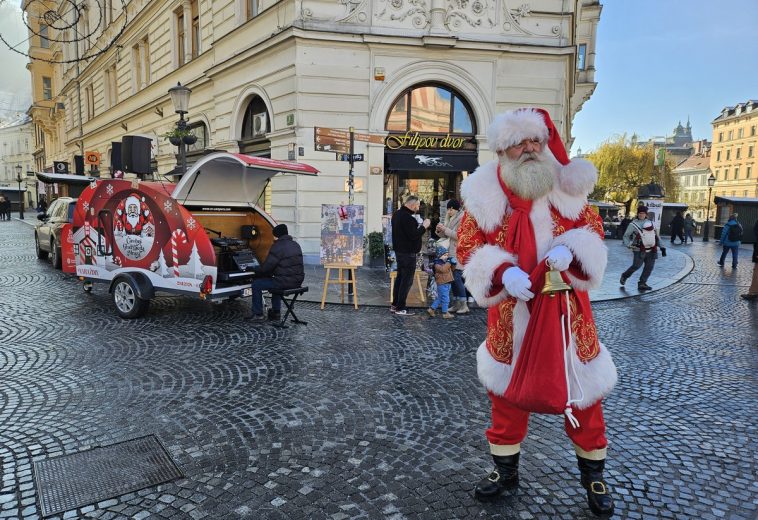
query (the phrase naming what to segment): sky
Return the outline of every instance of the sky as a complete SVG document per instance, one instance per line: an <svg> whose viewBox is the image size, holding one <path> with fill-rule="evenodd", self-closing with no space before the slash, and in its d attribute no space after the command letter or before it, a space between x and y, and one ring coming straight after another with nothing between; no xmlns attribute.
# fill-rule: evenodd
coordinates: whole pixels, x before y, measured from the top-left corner
<svg viewBox="0 0 758 520"><path fill-rule="evenodd" d="M4 71L0 76L0 117L11 117L18 112L26 112L31 103L31 89L29 72L25 68L28 61L27 57L11 51L6 45L0 42L0 71ZM20 6L21 2L17 1L0 0L0 34L7 41L13 45L26 40L28 36L26 27L22 22ZM28 51L28 44L24 43L19 48L24 52Z"/></svg>
<svg viewBox="0 0 758 520"><path fill-rule="evenodd" d="M595 69L596 90L574 119L572 153L593 151L606 140L625 134L629 136L635 133L642 139L672 134L679 120L684 126L689 116L694 139L712 139L711 123L724 108L758 98L758 0L600 0L603 6L597 33Z"/></svg>

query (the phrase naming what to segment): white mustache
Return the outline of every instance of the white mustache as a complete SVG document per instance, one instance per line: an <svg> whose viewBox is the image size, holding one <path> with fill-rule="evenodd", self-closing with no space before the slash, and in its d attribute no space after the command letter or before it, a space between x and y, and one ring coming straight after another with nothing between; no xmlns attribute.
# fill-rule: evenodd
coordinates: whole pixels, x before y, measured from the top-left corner
<svg viewBox="0 0 758 520"><path fill-rule="evenodd" d="M519 165L523 163L528 160L540 160L539 154L535 152L525 152L516 160L516 164Z"/></svg>

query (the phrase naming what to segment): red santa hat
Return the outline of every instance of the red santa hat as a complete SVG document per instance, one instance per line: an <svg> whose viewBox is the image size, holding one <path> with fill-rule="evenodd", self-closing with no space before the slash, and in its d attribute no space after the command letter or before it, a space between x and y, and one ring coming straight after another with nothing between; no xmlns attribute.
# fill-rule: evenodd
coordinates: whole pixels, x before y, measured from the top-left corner
<svg viewBox="0 0 758 520"><path fill-rule="evenodd" d="M597 180L597 171L593 164L586 160L577 158L570 160L560 136L547 111L539 108L520 108L497 115L487 130L489 148L497 152L502 151L527 139L537 138L546 145L544 150L555 159L558 164L558 182L561 190L571 195L586 195L591 192Z"/></svg>

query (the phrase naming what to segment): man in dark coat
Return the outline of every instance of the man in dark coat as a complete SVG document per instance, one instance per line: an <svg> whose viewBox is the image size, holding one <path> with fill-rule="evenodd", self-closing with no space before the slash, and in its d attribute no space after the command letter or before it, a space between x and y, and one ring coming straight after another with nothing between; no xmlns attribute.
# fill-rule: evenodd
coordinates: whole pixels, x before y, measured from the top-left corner
<svg viewBox="0 0 758 520"><path fill-rule="evenodd" d="M681 211L677 211L671 222L671 243L674 244L674 240L679 237L681 245L685 243L684 229L685 222Z"/></svg>
<svg viewBox="0 0 758 520"><path fill-rule="evenodd" d="M265 261L255 273L259 276L252 281L252 321L265 321L267 317L263 315L263 291L274 289L290 289L300 287L304 280L304 268L302 251L300 246L288 233L288 227L284 224L278 224L273 230L274 242ZM267 318L274 321L280 320L281 298L274 294L271 299L272 308Z"/></svg>
<svg viewBox="0 0 758 520"><path fill-rule="evenodd" d="M421 248L422 237L431 224L429 219L422 220L413 215L419 211L420 205L418 197L412 195L407 198L404 205L394 213L391 221L393 249L396 255L397 267L397 275L394 283L393 294L393 299L390 310L393 314L403 316L414 314L406 309L406 300L414 279L417 255Z"/></svg>

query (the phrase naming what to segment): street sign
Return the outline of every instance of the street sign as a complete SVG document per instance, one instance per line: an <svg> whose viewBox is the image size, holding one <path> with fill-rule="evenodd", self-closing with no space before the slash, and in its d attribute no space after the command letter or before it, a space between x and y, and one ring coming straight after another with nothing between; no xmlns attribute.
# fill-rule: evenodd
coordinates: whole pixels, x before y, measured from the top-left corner
<svg viewBox="0 0 758 520"><path fill-rule="evenodd" d="M55 173L62 174L68 174L69 172L69 166L67 162L58 161L54 161L54 169Z"/></svg>
<svg viewBox="0 0 758 520"><path fill-rule="evenodd" d="M85 164L89 165L93 165L97 166L100 165L101 160L101 156L100 152L94 151L86 151L84 156L84 160Z"/></svg>
<svg viewBox="0 0 758 520"><path fill-rule="evenodd" d="M320 144L316 143L315 146L315 151L333 152L340 153L349 153L349 144L346 148L340 145L330 143L328 144Z"/></svg>
<svg viewBox="0 0 758 520"><path fill-rule="evenodd" d="M350 137L349 132L343 130L333 129L334 128L315 127L315 136L328 137L339 139L349 140Z"/></svg>
<svg viewBox="0 0 758 520"><path fill-rule="evenodd" d="M384 144L384 137L377 135L354 133L354 139L359 141L368 142L376 144Z"/></svg>
<svg viewBox="0 0 758 520"><path fill-rule="evenodd" d="M350 154L348 153L338 153L335 158L339 161L350 161ZM353 154L353 161L356 162L360 161L364 161L364 154Z"/></svg>
<svg viewBox="0 0 758 520"><path fill-rule="evenodd" d="M315 144L329 144L336 145L348 148L350 144L349 139L346 140L337 138L321 136L316 136L315 140Z"/></svg>

